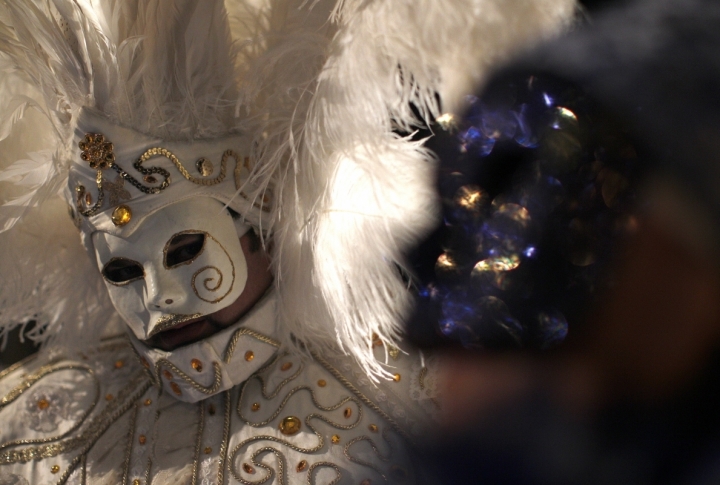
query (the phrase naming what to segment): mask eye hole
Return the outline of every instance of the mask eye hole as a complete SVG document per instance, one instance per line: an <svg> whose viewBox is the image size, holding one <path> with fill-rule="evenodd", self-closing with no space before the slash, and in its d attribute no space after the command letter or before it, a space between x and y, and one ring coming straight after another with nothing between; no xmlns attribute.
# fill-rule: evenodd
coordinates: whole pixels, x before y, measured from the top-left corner
<svg viewBox="0 0 720 485"><path fill-rule="evenodd" d="M140 263L126 258L113 258L105 264L101 272L105 280L114 285L119 286L123 286L128 284L133 281L144 278L144 268Z"/></svg>
<svg viewBox="0 0 720 485"><path fill-rule="evenodd" d="M165 257L164 263L165 267L169 269L184 264L190 264L203 252L206 237L204 233L191 232L189 233L182 233L174 235L168 242L164 251Z"/></svg>

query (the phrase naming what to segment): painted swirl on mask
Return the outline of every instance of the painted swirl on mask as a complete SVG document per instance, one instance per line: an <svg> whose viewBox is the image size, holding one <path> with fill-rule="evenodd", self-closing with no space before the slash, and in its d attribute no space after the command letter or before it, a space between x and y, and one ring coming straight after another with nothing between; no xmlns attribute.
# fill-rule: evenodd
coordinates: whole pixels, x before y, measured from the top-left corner
<svg viewBox="0 0 720 485"><path fill-rule="evenodd" d="M208 293L215 293L219 291L222 286L224 276L221 270L215 266L205 266L196 271L192 277L191 285L196 296L202 300L211 304L215 304L221 301L230 294L233 288L235 280L235 268L232 259L227 251L219 241L209 234L205 233L207 238L211 239L222 249L229 261L232 271L230 285L226 292L220 296L214 299L203 297L198 290L197 283L197 279L201 278L202 282L202 286Z"/></svg>

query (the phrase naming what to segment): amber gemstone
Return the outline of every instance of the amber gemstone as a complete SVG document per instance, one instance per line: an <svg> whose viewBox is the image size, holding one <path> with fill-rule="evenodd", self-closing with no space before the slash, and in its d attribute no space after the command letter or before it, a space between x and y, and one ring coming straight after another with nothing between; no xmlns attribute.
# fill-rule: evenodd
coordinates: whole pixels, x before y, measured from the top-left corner
<svg viewBox="0 0 720 485"><path fill-rule="evenodd" d="M142 445L144 445L146 443L147 439L145 435L140 435L138 439L139 443Z"/></svg>
<svg viewBox="0 0 720 485"><path fill-rule="evenodd" d="M87 193L85 196L85 202L87 206L92 205L92 197L90 193Z"/></svg>
<svg viewBox="0 0 720 485"><path fill-rule="evenodd" d="M340 441L340 436L336 434L331 437L332 444L338 444Z"/></svg>
<svg viewBox="0 0 720 485"><path fill-rule="evenodd" d="M141 485L141 481L138 479L134 479L132 483L132 485Z"/></svg>
<svg viewBox="0 0 720 485"><path fill-rule="evenodd" d="M143 178L146 183L153 184L157 183L157 178L151 175L147 175Z"/></svg>
<svg viewBox="0 0 720 485"><path fill-rule="evenodd" d="M348 407L344 411L344 417L346 418L350 418L352 414L352 409Z"/></svg>
<svg viewBox="0 0 720 485"><path fill-rule="evenodd" d="M401 379L401 375L396 373L393 377L393 379L395 382L399 382Z"/></svg>
<svg viewBox="0 0 720 485"><path fill-rule="evenodd" d="M48 408L50 404L50 402L46 399L41 399L37 402L37 406L40 410L44 410Z"/></svg>
<svg viewBox="0 0 720 485"><path fill-rule="evenodd" d="M178 396L182 394L182 392L178 384L174 382L171 382L170 385L173 392Z"/></svg>
<svg viewBox="0 0 720 485"><path fill-rule="evenodd" d="M254 352L252 351L247 351L244 357L247 362L252 361L254 358Z"/></svg>
<svg viewBox="0 0 720 485"><path fill-rule="evenodd" d="M191 362L191 367L198 372L202 372L203 368L202 362L200 360L196 359L192 359Z"/></svg>
<svg viewBox="0 0 720 485"><path fill-rule="evenodd" d="M171 380L173 379L173 375L167 370L164 370L163 373L163 375L166 379Z"/></svg>
<svg viewBox="0 0 720 485"><path fill-rule="evenodd" d="M251 410L254 412L258 411L260 408L260 404L258 403L253 403L251 407Z"/></svg>
<svg viewBox="0 0 720 485"><path fill-rule="evenodd" d="M317 381L317 383L319 387L325 387L327 384L325 380L321 379Z"/></svg>
<svg viewBox="0 0 720 485"><path fill-rule="evenodd" d="M287 416L281 421L278 427L282 434L289 436L295 434L299 432L301 428L301 423L300 419L294 416Z"/></svg>
<svg viewBox="0 0 720 485"><path fill-rule="evenodd" d="M243 463L243 466L242 464L243 469L246 473L253 474L255 473L255 469L251 465L247 463Z"/></svg>
<svg viewBox="0 0 720 485"><path fill-rule="evenodd" d="M205 447L204 452L205 454L209 454L212 453L212 448L210 447Z"/></svg>
<svg viewBox="0 0 720 485"><path fill-rule="evenodd" d="M152 400L148 398L148 399L145 400L144 403L145 406L150 406L152 404Z"/></svg>
<svg viewBox="0 0 720 485"><path fill-rule="evenodd" d="M107 394L105 397L105 399L108 401L110 401L115 397L111 394Z"/></svg>
<svg viewBox="0 0 720 485"><path fill-rule="evenodd" d="M282 371L286 371L290 369L293 365L292 362L284 362L286 363L282 364L281 369Z"/></svg>
<svg viewBox="0 0 720 485"><path fill-rule="evenodd" d="M51 473L55 474L59 472L60 468L58 465L53 465L51 468Z"/></svg>
<svg viewBox="0 0 720 485"><path fill-rule="evenodd" d="M131 221L132 215L132 211L128 206L124 205L120 205L113 211L112 216L112 221L114 225L119 227L127 224Z"/></svg>
<svg viewBox="0 0 720 485"><path fill-rule="evenodd" d="M301 472L305 470L306 469L308 464L306 460L303 460L299 462L296 468L296 470L297 472Z"/></svg>
<svg viewBox="0 0 720 485"><path fill-rule="evenodd" d="M117 360L114 365L115 368L118 369L122 368L124 366L124 362L121 360Z"/></svg>
<svg viewBox="0 0 720 485"><path fill-rule="evenodd" d="M370 424L368 427L368 428L370 431L375 433L378 432L378 426L374 424Z"/></svg>

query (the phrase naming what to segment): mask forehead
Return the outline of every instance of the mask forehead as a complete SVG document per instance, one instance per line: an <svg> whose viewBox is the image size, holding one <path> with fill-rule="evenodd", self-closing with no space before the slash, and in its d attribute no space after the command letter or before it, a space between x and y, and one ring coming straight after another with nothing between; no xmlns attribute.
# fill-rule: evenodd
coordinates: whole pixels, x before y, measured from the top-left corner
<svg viewBox="0 0 720 485"><path fill-rule="evenodd" d="M138 339L145 340L168 325L186 318L194 318L214 313L235 301L245 287L247 276L247 265L241 248L235 223L220 201L204 197L197 197L172 204L148 216L136 230L125 238L103 232L95 232L92 237L98 264L101 269L115 259L142 269L142 276L128 282L116 283L106 280L111 299ZM196 235L195 241L202 241L202 246L196 246L192 257L174 265L169 257L177 245L173 241L186 234Z"/></svg>

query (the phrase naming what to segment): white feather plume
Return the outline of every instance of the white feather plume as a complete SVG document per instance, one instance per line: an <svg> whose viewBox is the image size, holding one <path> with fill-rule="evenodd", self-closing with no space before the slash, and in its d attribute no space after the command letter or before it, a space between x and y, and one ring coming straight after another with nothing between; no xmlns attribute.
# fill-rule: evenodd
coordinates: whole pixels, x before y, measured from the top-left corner
<svg viewBox="0 0 720 485"><path fill-rule="evenodd" d="M4 284L0 292L0 335L27 318L36 318L45 330L35 337L75 346L101 332L96 326L114 318L97 273L81 250L69 218L63 220L64 203L56 193L65 182L73 122L81 106L94 106L119 124L165 139L210 138L240 131L255 135L255 166L250 184L258 186L257 198L272 190L276 205L263 230L271 233L279 298L279 316L289 345L300 341L323 350L350 353L374 377L388 376L388 369L372 358L371 334L390 344L401 338L401 323L408 306L408 292L399 275L403 252L430 228L438 213L432 190L433 159L420 143L398 135L421 124L458 105L462 96L485 78L490 67L533 42L567 27L574 14L574 0L227 0L232 35L220 0L6 0L0 8L0 107L5 115L0 127L0 143L8 148L0 153L1 187L0 227L13 228L0 235L0 245L14 248L0 259Z"/></svg>

